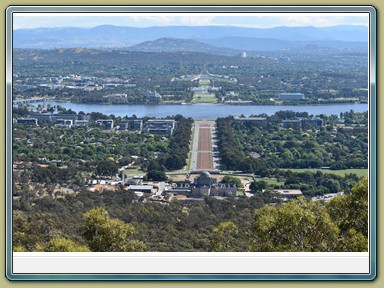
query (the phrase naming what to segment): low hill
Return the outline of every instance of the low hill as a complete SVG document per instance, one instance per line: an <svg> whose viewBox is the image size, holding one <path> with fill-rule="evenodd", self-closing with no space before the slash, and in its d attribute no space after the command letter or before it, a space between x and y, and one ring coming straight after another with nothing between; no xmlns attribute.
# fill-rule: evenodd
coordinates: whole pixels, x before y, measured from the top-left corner
<svg viewBox="0 0 384 288"><path fill-rule="evenodd" d="M188 39L165 38L161 38L153 41L146 41L136 45L127 48L127 50L133 51L148 52L197 52L210 54L223 55L236 55L240 53L240 51L232 49L224 48L211 45L197 41Z"/></svg>

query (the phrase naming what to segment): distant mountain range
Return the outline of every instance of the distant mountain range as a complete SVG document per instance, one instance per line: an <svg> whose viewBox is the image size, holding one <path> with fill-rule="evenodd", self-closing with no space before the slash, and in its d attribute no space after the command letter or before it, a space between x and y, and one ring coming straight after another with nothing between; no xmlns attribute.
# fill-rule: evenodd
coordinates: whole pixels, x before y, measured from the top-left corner
<svg viewBox="0 0 384 288"><path fill-rule="evenodd" d="M42 49L65 48L109 48L153 52L166 52L187 51L230 55L237 54L242 51L271 51L301 47L312 45L333 48L366 48L368 39L368 26L351 26L313 27L309 26L303 27L250 28L226 26L168 26L141 28L104 25L91 28L73 28L75 27L24 29L14 30L13 35L14 48L31 48Z"/></svg>

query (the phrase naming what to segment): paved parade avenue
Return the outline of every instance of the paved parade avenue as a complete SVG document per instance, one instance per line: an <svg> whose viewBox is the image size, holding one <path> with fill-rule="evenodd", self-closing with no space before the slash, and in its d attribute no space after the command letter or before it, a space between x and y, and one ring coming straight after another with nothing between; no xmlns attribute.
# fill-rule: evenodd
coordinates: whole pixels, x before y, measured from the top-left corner
<svg viewBox="0 0 384 288"><path fill-rule="evenodd" d="M210 170L208 171L216 170L217 160L214 156L215 144L214 146L215 121L194 121L194 134L192 146L192 158L191 165L190 169L195 171L202 170Z"/></svg>

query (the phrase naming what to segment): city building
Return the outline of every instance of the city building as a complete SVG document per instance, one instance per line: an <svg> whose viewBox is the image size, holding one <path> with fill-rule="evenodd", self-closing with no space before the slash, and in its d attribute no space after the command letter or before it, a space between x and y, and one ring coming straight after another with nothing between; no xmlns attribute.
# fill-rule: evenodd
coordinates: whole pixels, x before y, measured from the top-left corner
<svg viewBox="0 0 384 288"><path fill-rule="evenodd" d="M322 127L323 125L323 120L320 118L313 118L309 119L301 119L303 129L306 126L304 125L308 125L312 127Z"/></svg>
<svg viewBox="0 0 384 288"><path fill-rule="evenodd" d="M125 183L124 179L122 179L123 184L127 186L132 185L142 185L143 183L143 179L141 178L132 178L128 179ZM124 173L123 174L124 176Z"/></svg>
<svg viewBox="0 0 384 288"><path fill-rule="evenodd" d="M237 188L235 184L225 183L218 182L217 179L213 178L208 171L201 171L199 176L195 178L193 182L189 181L188 179L184 181L177 181L172 184L172 188L165 191L167 194L178 195L182 195L189 198L199 198L211 196L221 196L219 197L235 196L236 194Z"/></svg>
<svg viewBox="0 0 384 288"><path fill-rule="evenodd" d="M232 91L229 92L224 95L227 96L235 97L239 96L239 93Z"/></svg>
<svg viewBox="0 0 384 288"><path fill-rule="evenodd" d="M261 126L266 126L267 124L267 118L261 117L243 117L245 118L239 117L235 117L234 120L238 122L244 123L248 123L250 122L259 124Z"/></svg>
<svg viewBox="0 0 384 288"><path fill-rule="evenodd" d="M78 118L77 114L52 114L52 120L55 124L57 121L58 120L64 120L62 119L68 120L72 120L73 122L78 119Z"/></svg>
<svg viewBox="0 0 384 288"><path fill-rule="evenodd" d="M61 120L63 119L70 120L74 121L78 119L78 116L75 114L63 114L43 113L31 113L29 116L29 118L24 118L27 119L36 119L37 121L48 122L52 122L56 123L57 120Z"/></svg>
<svg viewBox="0 0 384 288"><path fill-rule="evenodd" d="M127 98L127 94L121 93L123 94L115 93L117 94L112 94L104 95L103 98Z"/></svg>
<svg viewBox="0 0 384 288"><path fill-rule="evenodd" d="M277 195L278 197L284 199L282 200L287 201L290 199L296 198L303 195L302 191L298 189L275 189L273 190ZM261 191L264 193L266 191L265 189Z"/></svg>
<svg viewBox="0 0 384 288"><path fill-rule="evenodd" d="M290 199L292 198L296 198L303 195L301 190L297 189L275 189L277 190L273 190L281 196L281 197Z"/></svg>
<svg viewBox="0 0 384 288"><path fill-rule="evenodd" d="M283 128L290 128L297 129L301 129L301 120L297 119L292 119L294 120L283 120L282 123Z"/></svg>
<svg viewBox="0 0 384 288"><path fill-rule="evenodd" d="M99 119L94 122L100 127L105 130L111 130L113 129L114 121L110 119Z"/></svg>
<svg viewBox="0 0 384 288"><path fill-rule="evenodd" d="M139 119L130 119L126 120L122 120L119 125L119 130L126 130L137 131L141 131L143 128L143 120Z"/></svg>
<svg viewBox="0 0 384 288"><path fill-rule="evenodd" d="M56 119L55 122L55 127L60 128L71 128L73 125L73 120L67 119Z"/></svg>
<svg viewBox="0 0 384 288"><path fill-rule="evenodd" d="M146 125L143 130L144 133L156 134L165 135L170 135L172 134L175 127L175 121L173 120L148 120L147 124Z"/></svg>
<svg viewBox="0 0 384 288"><path fill-rule="evenodd" d="M128 187L128 191L133 192L141 192L149 194L152 194L153 192L153 185L131 185Z"/></svg>
<svg viewBox="0 0 384 288"><path fill-rule="evenodd" d="M92 119L90 118L92 118L90 114L80 113L78 115L78 119L81 120L88 120L88 121Z"/></svg>
<svg viewBox="0 0 384 288"><path fill-rule="evenodd" d="M38 120L38 121L47 122L52 122L52 113L35 113L30 115L30 118L34 118Z"/></svg>
<svg viewBox="0 0 384 288"><path fill-rule="evenodd" d="M171 194L179 195L192 196L192 188L193 188L190 182L188 181L182 181L178 182L174 182L172 188L168 190L167 189L167 193L173 193Z"/></svg>
<svg viewBox="0 0 384 288"><path fill-rule="evenodd" d="M156 92L148 91L146 96L146 100L147 102L158 103L162 100L162 96L158 93L155 91Z"/></svg>
<svg viewBox="0 0 384 288"><path fill-rule="evenodd" d="M218 183L216 178L211 177L210 173L206 171L202 171L199 177L196 178L193 187L192 192L192 196L196 197L217 196L235 196L237 188L235 184L227 183Z"/></svg>
<svg viewBox="0 0 384 288"><path fill-rule="evenodd" d="M27 124L30 125L38 126L38 120L35 118L21 118L17 120L17 123Z"/></svg>
<svg viewBox="0 0 384 288"><path fill-rule="evenodd" d="M300 100L305 99L305 97L303 93L279 93L278 96L277 100L283 100L281 101L288 100Z"/></svg>
<svg viewBox="0 0 384 288"><path fill-rule="evenodd" d="M119 125L119 130L128 130L128 125L129 127L128 120L122 120Z"/></svg>
<svg viewBox="0 0 384 288"><path fill-rule="evenodd" d="M298 118L294 119L288 120L283 120L282 123L283 128L290 128L297 129L306 128L306 126L315 127L322 127L323 125L323 120L320 118Z"/></svg>
<svg viewBox="0 0 384 288"><path fill-rule="evenodd" d="M74 122L74 126L77 127L87 127L88 125L88 120L75 120Z"/></svg>

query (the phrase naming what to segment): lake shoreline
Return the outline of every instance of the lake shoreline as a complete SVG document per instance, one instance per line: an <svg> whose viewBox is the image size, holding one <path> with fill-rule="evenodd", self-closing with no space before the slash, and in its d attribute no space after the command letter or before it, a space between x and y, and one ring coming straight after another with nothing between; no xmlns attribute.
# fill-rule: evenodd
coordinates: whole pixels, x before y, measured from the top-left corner
<svg viewBox="0 0 384 288"><path fill-rule="evenodd" d="M83 104L68 102L46 101L49 106L60 106L66 109L71 110L77 113L81 111L85 113L99 112L105 115L111 115L123 117L135 115L139 118L144 117L148 117L163 118L169 116L180 114L187 118L190 117L196 120L216 120L217 118L231 116L246 116L266 114L267 115L272 115L279 111L283 111L290 110L296 112L306 112L310 115L334 115L339 116L341 112L348 112L353 109L356 112L363 112L368 110L368 104L339 104L295 105L237 105L215 104L187 104L183 105L167 104L136 104L132 105L122 104ZM38 103L31 103L36 107Z"/></svg>
<svg viewBox="0 0 384 288"><path fill-rule="evenodd" d="M55 99L54 101L50 101L47 103L51 102L68 103L84 105L133 105L131 106L138 105L158 106L167 105L173 105L177 106L182 105L206 105L229 106L277 106L281 107L288 106L321 106L344 105L348 105L369 104L363 101L357 102L353 101L349 101L333 103L278 103L274 104L270 103L203 103L205 102L199 103L188 103L184 102L178 103L124 103L109 103L105 102L101 103L97 102L85 102L87 103L79 102L75 102L68 100L61 100Z"/></svg>

